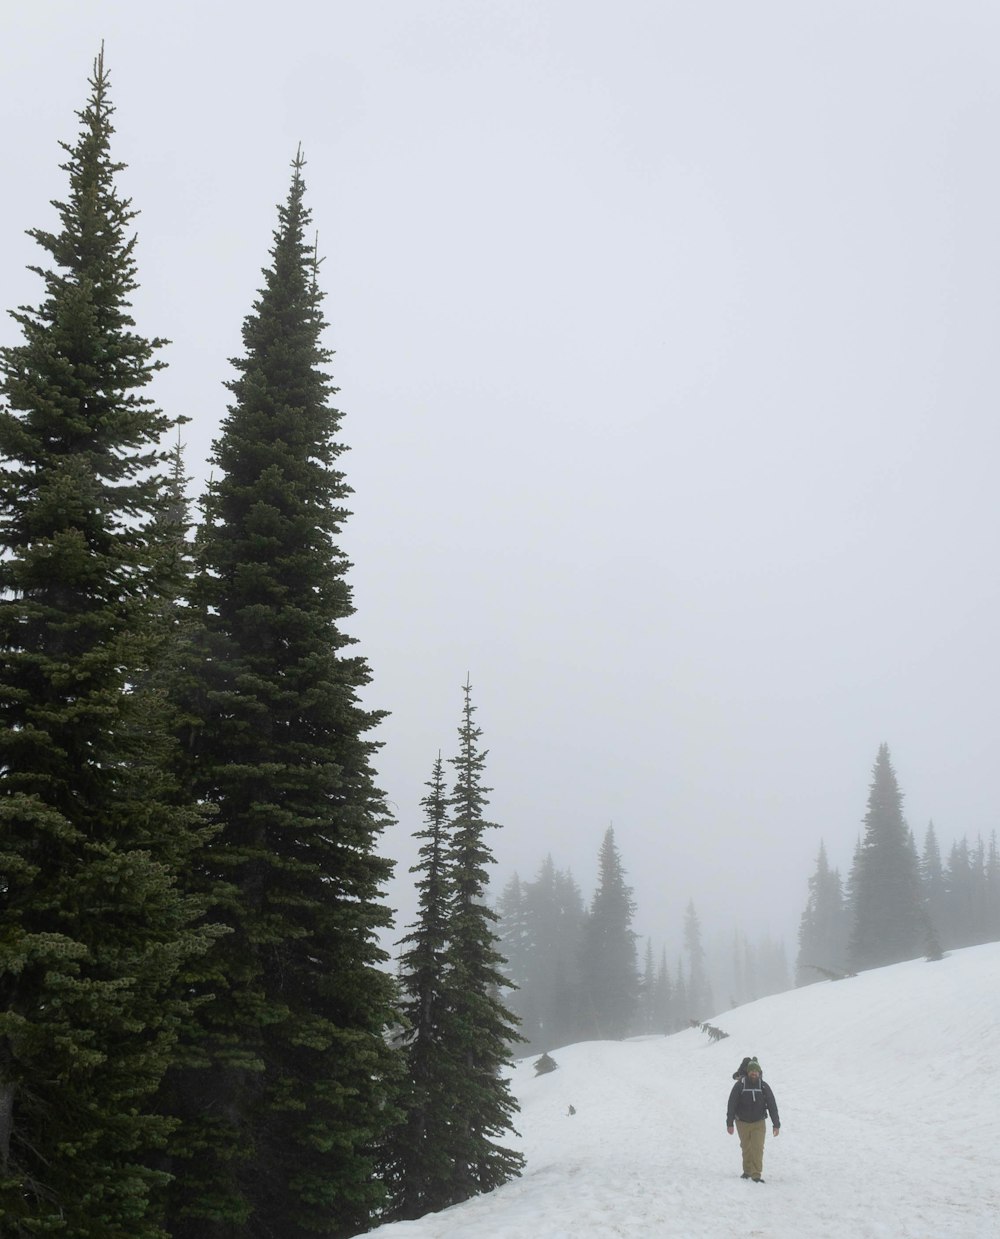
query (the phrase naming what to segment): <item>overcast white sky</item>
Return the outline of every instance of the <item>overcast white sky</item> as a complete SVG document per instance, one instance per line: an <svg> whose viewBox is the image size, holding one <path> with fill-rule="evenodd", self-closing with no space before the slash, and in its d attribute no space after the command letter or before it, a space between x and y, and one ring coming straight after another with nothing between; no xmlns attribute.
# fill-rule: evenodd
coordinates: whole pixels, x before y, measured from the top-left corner
<svg viewBox="0 0 1000 1239"><path fill-rule="evenodd" d="M224 388L300 140L321 252L355 512L345 532L358 611L352 625L375 676L368 703L391 711L377 768L400 821L385 845L400 865L390 901L412 918L410 834L437 749L452 755L467 672L487 747L499 877L533 876L547 850L591 894L601 836L611 823L640 908L635 929L671 946L692 896L709 935L784 935L791 955L820 838L846 874L861 825L877 745L888 741L918 843L932 817L944 845L998 826L998 446L1000 7L992 0L684 0L368 0L280 3L33 1L0 13L0 124L6 173L0 203L1 307L39 300L38 251L23 230L54 223L48 201L65 193L58 141L74 139L92 59L104 39L127 191L140 211L138 326L172 341L155 395L169 412L189 414L188 460L198 494L227 397ZM15 324L2 320L0 344L17 340Z"/></svg>

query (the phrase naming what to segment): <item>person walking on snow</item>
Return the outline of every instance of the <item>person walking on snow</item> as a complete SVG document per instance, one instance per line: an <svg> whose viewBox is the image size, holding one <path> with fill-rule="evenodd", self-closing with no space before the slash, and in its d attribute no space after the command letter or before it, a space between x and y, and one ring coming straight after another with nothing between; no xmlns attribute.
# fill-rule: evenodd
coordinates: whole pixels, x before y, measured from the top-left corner
<svg viewBox="0 0 1000 1239"><path fill-rule="evenodd" d="M734 1122L739 1134L743 1167L742 1178L762 1183L763 1154L766 1131L766 1116L770 1116L775 1138L780 1134L780 1120L774 1095L769 1085L763 1080L760 1065L755 1057L746 1064L745 1075L739 1075L729 1097L726 1122L728 1135L734 1133Z"/></svg>

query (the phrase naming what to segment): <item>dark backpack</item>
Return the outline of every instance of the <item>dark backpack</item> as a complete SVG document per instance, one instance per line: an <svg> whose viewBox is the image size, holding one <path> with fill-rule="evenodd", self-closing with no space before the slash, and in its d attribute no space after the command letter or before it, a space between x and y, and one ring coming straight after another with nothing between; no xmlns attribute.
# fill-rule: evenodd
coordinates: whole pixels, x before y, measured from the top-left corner
<svg viewBox="0 0 1000 1239"><path fill-rule="evenodd" d="M746 1056L742 1061L738 1069L734 1072L732 1077L734 1081L740 1079L745 1076L747 1067L752 1060L754 1056Z"/></svg>

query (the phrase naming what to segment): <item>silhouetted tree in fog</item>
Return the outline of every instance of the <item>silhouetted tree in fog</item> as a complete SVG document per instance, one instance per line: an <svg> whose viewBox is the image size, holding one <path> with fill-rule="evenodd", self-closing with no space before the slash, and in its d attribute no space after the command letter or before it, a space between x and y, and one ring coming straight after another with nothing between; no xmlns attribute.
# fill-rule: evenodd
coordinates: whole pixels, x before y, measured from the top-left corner
<svg viewBox="0 0 1000 1239"><path fill-rule="evenodd" d="M796 969L796 984L801 986L824 979L824 974L845 972L848 966L847 957L849 929L840 872L829 867L825 845L821 842L815 873L809 880L809 897L800 922L798 955Z"/></svg>
<svg viewBox="0 0 1000 1239"><path fill-rule="evenodd" d="M631 927L635 909L631 888L627 885L612 827L604 835L598 861L598 883L584 927L581 959L582 1005L582 1024L590 1027L590 1036L596 1038L618 1038L627 1035L631 1027L638 1000L639 987L635 953L635 934Z"/></svg>
<svg viewBox="0 0 1000 1239"><path fill-rule="evenodd" d="M916 854L911 835L902 814L902 798L887 746L882 743L874 766L865 819L865 833L852 875L853 919L849 950L850 964L856 970L873 968L915 957L925 950L925 926L921 914L919 878Z"/></svg>

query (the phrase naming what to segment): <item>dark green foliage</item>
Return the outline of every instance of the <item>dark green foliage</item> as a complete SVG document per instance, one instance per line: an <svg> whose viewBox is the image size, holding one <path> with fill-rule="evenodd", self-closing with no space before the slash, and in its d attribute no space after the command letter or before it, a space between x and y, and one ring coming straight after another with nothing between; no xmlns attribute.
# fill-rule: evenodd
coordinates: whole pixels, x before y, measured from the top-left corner
<svg viewBox="0 0 1000 1239"><path fill-rule="evenodd" d="M498 998L501 989L509 984L493 927L498 917L485 904L488 870L494 861L484 833L494 825L483 818L489 789L481 783L486 755L479 747L480 731L472 722L471 687L466 683L459 755L452 761L457 773L452 797L445 799L442 763L439 756L422 803L425 820L418 864L419 920L402 942L407 948L401 958L402 1011L410 1025L404 1050L408 1071L403 1093L404 1122L393 1134L388 1176L393 1190L393 1218L415 1218L495 1188L520 1173L524 1158L494 1140L513 1131L512 1120L517 1108L504 1075L510 1063L509 1045L519 1039L515 1019Z"/></svg>
<svg viewBox="0 0 1000 1239"><path fill-rule="evenodd" d="M841 973L846 969L849 928L840 873L829 866L825 846L821 841L815 874L809 879L809 897L800 922L799 937L799 950L796 969L796 984L800 986L821 980L829 972Z"/></svg>
<svg viewBox="0 0 1000 1239"><path fill-rule="evenodd" d="M419 875L417 883L419 919L400 943L406 948L400 958L401 1011L409 1026L404 1047L405 1071L400 1103L406 1119L394 1133L388 1171L393 1199L392 1217L413 1219L450 1204L452 1168L449 1150L452 1130L451 1075L453 1068L444 985L445 961L452 897L447 859L449 838L448 807L442 760L438 755L422 803L425 825L415 836L422 840L418 863L410 871Z"/></svg>
<svg viewBox="0 0 1000 1239"><path fill-rule="evenodd" d="M588 1028L591 1039L622 1038L630 1032L638 1001L638 979L635 954L635 934L631 928L635 907L615 843L613 828L609 827L603 839L598 862L598 882L588 915L583 926L581 959L582 1027Z"/></svg>
<svg viewBox="0 0 1000 1239"><path fill-rule="evenodd" d="M484 817L489 789L482 783L487 753L480 748L481 731L474 723L469 682L464 687L464 700L458 755L450 761L457 773L451 799L452 814L448 856L452 898L444 980L449 1048L456 1070L453 1078L451 1156L451 1204L494 1188L519 1174L524 1162L521 1155L498 1144L494 1139L512 1131L517 1105L504 1074L510 1062L510 1044L519 1040L515 1019L497 996L507 984L494 927L498 917L486 904L489 867L495 862L485 832L496 827Z"/></svg>
<svg viewBox="0 0 1000 1239"><path fill-rule="evenodd" d="M917 858L911 835L902 816L902 797L891 762L887 745L883 744L879 750L873 772L865 821L865 833L852 875L853 920L849 950L849 961L852 969L861 970L882 966L919 956L925 948L925 925L922 917Z"/></svg>
<svg viewBox="0 0 1000 1239"><path fill-rule="evenodd" d="M198 850L200 816L180 804L164 766L169 751L157 694L137 694L159 647L157 616L171 587L156 529L165 509L165 454L156 446L170 424L142 392L160 363L152 359L161 342L136 335L127 300L136 287L132 206L117 196L107 75L101 57L96 64L77 142L64 148L70 193L57 207L61 228L31 234L49 257L43 303L15 314L25 342L2 352L0 511L0 1120L0 1213L4 1237L46 1235L149 1239L160 1235L163 1176L149 1165L171 1128L151 1104L189 1007L175 992L177 973L206 948L211 930L191 928L202 907L177 889L176 875Z"/></svg>
<svg viewBox="0 0 1000 1239"><path fill-rule="evenodd" d="M384 1130L394 1116L388 1104L394 1058L382 1035L392 1016L393 988L375 935L391 918L379 900L392 865L375 854L376 839L390 820L371 768L376 743L366 737L381 717L358 704L370 672L340 624L353 613L346 559L337 542L349 488L338 468L340 413L332 407L315 254L308 244L301 157L297 157L260 294L243 325L244 353L229 386L233 399L211 457L216 479L209 486L197 543L192 608L197 622L176 679L187 780L193 796L217 809L218 834L196 879L213 898L213 914L232 931L215 949L197 988L214 999L201 1007L198 1031L185 1041L186 1065L172 1076L163 1101L185 1121L173 1148L172 1233L179 1238L352 1235L367 1227L384 1200L375 1172Z"/></svg>

